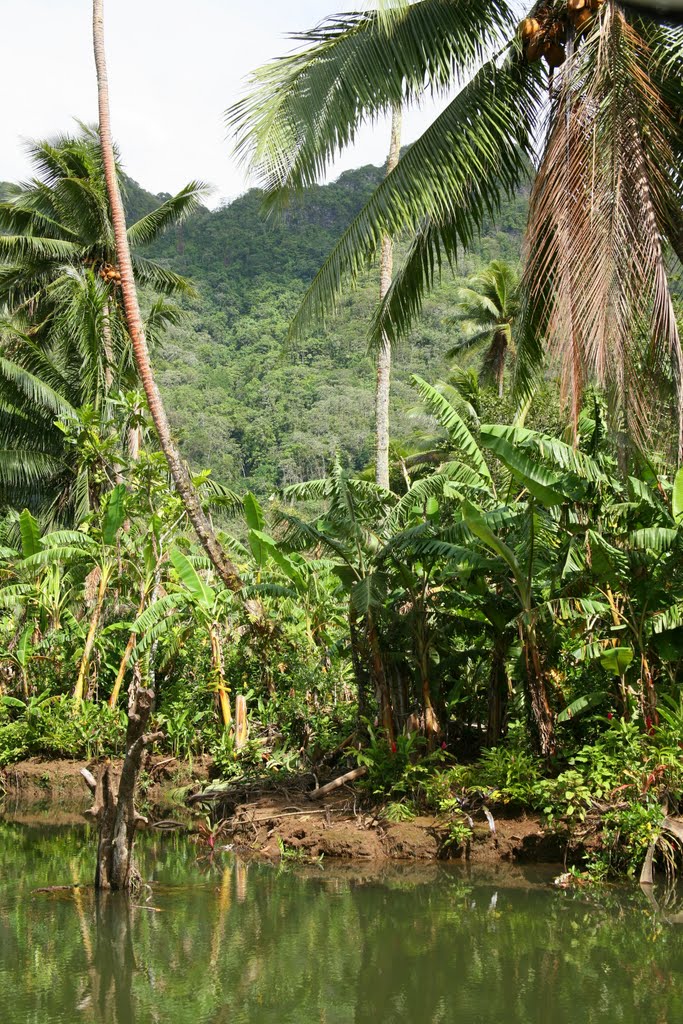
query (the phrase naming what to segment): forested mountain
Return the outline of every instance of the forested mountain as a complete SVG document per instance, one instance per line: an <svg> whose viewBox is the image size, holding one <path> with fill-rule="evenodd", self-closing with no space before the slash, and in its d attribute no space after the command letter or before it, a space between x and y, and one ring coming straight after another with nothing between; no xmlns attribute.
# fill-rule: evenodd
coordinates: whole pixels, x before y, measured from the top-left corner
<svg viewBox="0 0 683 1024"><path fill-rule="evenodd" d="M300 297L336 239L380 179L383 169L369 166L345 173L333 184L309 188L279 220L265 219L259 190L253 190L212 212L204 208L154 246L153 255L193 281L198 297L188 303L185 325L172 329L155 360L161 386L186 458L196 467L209 466L221 480L264 493L274 486L323 474L336 448L354 469L361 469L372 460L373 360L367 349L367 328L376 299L376 273L370 268L365 285L348 295L337 318L302 342L287 345L288 324ZM401 442L416 429L410 413L417 401L408 381L414 371L435 379L447 371L446 351L453 345L458 329L451 321L458 281L446 267L443 283L430 299L409 344L397 354L392 395L392 437ZM526 196L521 194L504 209L497 225L490 224L475 253L465 259L457 272L464 274L495 257L517 260L526 211ZM127 198L131 220L147 212L165 196L154 197L129 180ZM476 352L463 357L463 362L479 362Z"/></svg>

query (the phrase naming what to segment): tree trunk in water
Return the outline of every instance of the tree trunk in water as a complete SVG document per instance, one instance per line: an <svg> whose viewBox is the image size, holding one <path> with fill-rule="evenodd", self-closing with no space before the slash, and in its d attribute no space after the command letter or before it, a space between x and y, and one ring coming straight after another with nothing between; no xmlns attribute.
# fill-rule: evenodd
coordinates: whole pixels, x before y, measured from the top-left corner
<svg viewBox="0 0 683 1024"><path fill-rule="evenodd" d="M383 333L377 357L376 392L375 400L376 462L375 481L379 485L389 490L389 420L391 365L391 346L388 338ZM387 234L382 237L380 260L380 282L379 299L383 301L391 285L393 270L393 241ZM386 165L386 174L390 173L397 164L400 154L401 124L402 119L401 108L396 105L392 110L391 135L390 147Z"/></svg>
<svg viewBox="0 0 683 1024"><path fill-rule="evenodd" d="M136 1019L134 996L135 987L133 983L136 967L134 952L130 901L117 899L108 893L101 892L96 894L95 908L96 918L96 949L90 973L92 980L92 1002L97 1014L95 1019L120 1024Z"/></svg>
<svg viewBox="0 0 683 1024"><path fill-rule="evenodd" d="M170 428L160 394L153 375L139 306L127 236L124 212L116 170L112 139L104 41L103 0L93 0L93 39L98 88L99 130L104 172L111 213L125 314L136 365L159 440L175 485L199 540L224 584L232 590L238 589L241 583L237 569L226 556L203 510L189 473L172 439Z"/></svg>
<svg viewBox="0 0 683 1024"><path fill-rule="evenodd" d="M164 735L160 733L145 734L155 695L151 689L138 689L130 710L126 738L126 751L118 785L109 762L103 766L96 781L85 768L82 773L94 797L94 803L85 815L97 823L99 831L95 884L97 890L127 891L138 886L139 878L132 859L135 834L138 824L146 820L135 811L134 798L145 749Z"/></svg>

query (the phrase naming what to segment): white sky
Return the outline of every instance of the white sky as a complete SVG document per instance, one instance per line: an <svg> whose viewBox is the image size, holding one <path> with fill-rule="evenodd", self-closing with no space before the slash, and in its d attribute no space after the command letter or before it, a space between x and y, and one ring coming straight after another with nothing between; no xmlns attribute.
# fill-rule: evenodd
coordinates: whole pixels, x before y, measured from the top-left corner
<svg viewBox="0 0 683 1024"><path fill-rule="evenodd" d="M207 181L216 188L210 204L241 194L249 184L232 157L223 122L223 110L240 95L245 76L256 66L293 48L286 33L311 27L327 15L360 6L352 0L156 0L106 0L105 21L113 128L127 172L150 192L175 191L192 178ZM91 0L0 0L3 43L0 58L0 180L16 181L28 177L30 166L22 147L25 139L46 137L73 129L73 117L91 123L96 121L96 86L91 44ZM384 161L388 142L388 125L367 126L353 151L345 153L329 177L334 177L347 168ZM404 122L404 142L415 139L434 115L433 106L409 113Z"/></svg>

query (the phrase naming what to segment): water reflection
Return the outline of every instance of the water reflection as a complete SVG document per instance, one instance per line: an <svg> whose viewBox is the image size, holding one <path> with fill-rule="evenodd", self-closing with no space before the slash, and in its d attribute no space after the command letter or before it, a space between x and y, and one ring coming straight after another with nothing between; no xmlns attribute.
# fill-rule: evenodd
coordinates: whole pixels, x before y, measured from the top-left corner
<svg viewBox="0 0 683 1024"><path fill-rule="evenodd" d="M145 877L153 880L152 890L129 902L116 896L98 899L86 888L31 895L35 887L90 879L93 844L83 831L45 832L0 824L0 1020L5 1024L146 1024L150 1022L187 1024L394 1024L475 1024L560 1024L645 1021L661 1024L683 1020L683 929L665 924L675 907L659 913L636 891L613 890L600 898L530 885L521 872L484 880L439 866L397 868L379 878L368 866L278 869L219 854L199 871L195 846L178 837L145 836L141 851Z"/></svg>

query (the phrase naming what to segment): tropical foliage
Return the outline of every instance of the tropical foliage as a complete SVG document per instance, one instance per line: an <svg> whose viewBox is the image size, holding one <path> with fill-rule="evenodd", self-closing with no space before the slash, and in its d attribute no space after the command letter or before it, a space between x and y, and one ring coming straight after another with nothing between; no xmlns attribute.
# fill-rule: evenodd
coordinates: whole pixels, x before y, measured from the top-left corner
<svg viewBox="0 0 683 1024"><path fill-rule="evenodd" d="M339 220L351 220L305 295L294 325L319 332L300 359L312 363L326 348L323 320L384 239L403 235L402 265L374 318L375 337L396 340L412 327L444 257L457 263L495 213L533 179L524 266L518 275L514 251L472 263L446 294L447 360L478 344L473 360L439 381L435 366L411 375L413 414L390 450L389 487L373 481L367 430L360 429L367 458L310 457L306 475L278 464L251 490L232 465L232 490L207 470L192 471L179 459L145 347L181 321L165 294L195 302L186 280L141 248L168 255L157 235L196 212L174 243L196 267L210 216L198 208L198 184L148 209L126 232L133 259L128 264L115 165L106 187L97 132L35 145L36 179L7 190L0 205L0 495L0 764L34 754L81 756L120 752L128 709L144 691L161 744L176 758L208 752L226 777L359 763L367 769L366 793L400 819L425 807L450 816L450 842L466 842L468 800L532 807L556 827L587 820L606 801L604 867L632 868L663 813L683 800L680 754L683 653L683 483L665 406L645 429L650 387L678 400L681 380L678 331L665 256L677 252L680 211L680 33L607 4L591 7L581 24L562 6L539 6L517 36L506 5L421 0L338 17L302 37L302 51L257 73L253 90L230 115L273 203L314 179L366 118L459 85L445 111L381 182L364 180L365 202L349 195ZM236 343L254 391L268 391L260 365L276 344L263 339L255 306L264 294L273 302L274 278L253 288ZM310 247L307 267L276 310L280 332L314 263ZM272 421L292 379L282 374L263 402ZM544 348L559 358L562 396L540 368ZM225 390L235 390L234 370L206 345ZM516 389L505 391L505 362L514 347ZM302 253L284 244L298 214L276 236L280 253ZM294 432L301 411L290 395L288 427ZM133 274L142 290L145 322L139 321ZM551 81L534 58L539 53L554 67ZM216 288L225 279L212 267L207 277Z"/></svg>

